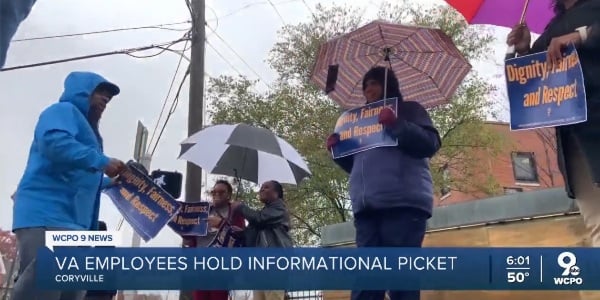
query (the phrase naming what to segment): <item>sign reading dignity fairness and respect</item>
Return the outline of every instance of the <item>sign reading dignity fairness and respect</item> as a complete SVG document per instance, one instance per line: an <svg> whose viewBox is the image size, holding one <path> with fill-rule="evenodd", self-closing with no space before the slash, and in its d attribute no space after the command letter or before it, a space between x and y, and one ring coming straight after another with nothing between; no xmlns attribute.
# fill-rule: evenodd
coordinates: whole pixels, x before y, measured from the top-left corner
<svg viewBox="0 0 600 300"><path fill-rule="evenodd" d="M505 71L508 95L510 103L511 130L519 130L568 125L587 121L587 113L586 96L582 69L578 54L574 46L570 45L563 54L563 58L558 66L554 68L546 62L547 52L538 53L507 60L505 64Z"/></svg>
<svg viewBox="0 0 600 300"><path fill-rule="evenodd" d="M379 114L384 107L388 107L397 113L398 98L390 98L371 103L364 106L346 111L338 119L334 130L340 137L340 142L332 148L332 154L333 158L338 158L351 155L374 148L381 147L398 146L398 140L385 133L382 125L378 123L378 118Z"/></svg>
<svg viewBox="0 0 600 300"><path fill-rule="evenodd" d="M206 236L208 228L208 218L210 210L210 202L197 202L193 203L183 202L179 202L181 205L181 209L179 212L168 224L175 232L182 236Z"/></svg>
<svg viewBox="0 0 600 300"><path fill-rule="evenodd" d="M133 228L146 242L155 237L158 233L180 210L181 204L175 200L149 177L131 165L128 170L119 175L115 185L103 190L111 199L122 215Z"/></svg>

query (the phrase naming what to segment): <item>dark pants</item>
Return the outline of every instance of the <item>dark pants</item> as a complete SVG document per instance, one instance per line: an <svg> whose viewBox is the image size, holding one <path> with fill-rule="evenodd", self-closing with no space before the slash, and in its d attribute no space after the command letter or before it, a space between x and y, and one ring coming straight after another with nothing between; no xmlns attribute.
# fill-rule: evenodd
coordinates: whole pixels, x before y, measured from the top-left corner
<svg viewBox="0 0 600 300"><path fill-rule="evenodd" d="M99 294L95 294L93 295L86 295L85 299L83 300L110 300L114 299L114 296L111 294L104 294L106 295Z"/></svg>
<svg viewBox="0 0 600 300"><path fill-rule="evenodd" d="M52 228L36 227L34 228L25 228L16 230L15 232L17 243L17 248L20 261L17 281L14 285L13 290L12 300L80 300L84 299L86 291L53 291L36 289L35 284L35 263L38 249L45 246L45 232L48 230L67 230L69 229Z"/></svg>
<svg viewBox="0 0 600 300"><path fill-rule="evenodd" d="M354 223L356 230L356 243L357 247L415 247L420 248L424 238L428 216L425 212L415 209L396 208L394 209L376 210L358 213L354 217ZM351 300L383 300L385 297L385 291L352 291ZM420 300L420 290L416 291L390 291L389 295L391 300Z"/></svg>
<svg viewBox="0 0 600 300"><path fill-rule="evenodd" d="M229 295L229 291L225 290L212 290L210 291L194 291L193 295L194 299L195 300L227 300Z"/></svg>

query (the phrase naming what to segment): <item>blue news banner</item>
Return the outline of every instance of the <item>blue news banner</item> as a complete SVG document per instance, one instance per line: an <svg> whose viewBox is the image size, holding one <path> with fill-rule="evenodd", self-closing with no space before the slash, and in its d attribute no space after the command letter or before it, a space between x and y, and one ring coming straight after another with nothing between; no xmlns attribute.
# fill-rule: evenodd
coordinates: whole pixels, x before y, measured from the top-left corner
<svg viewBox="0 0 600 300"><path fill-rule="evenodd" d="M560 64L553 68L546 61L547 52L543 52L510 59L505 62L505 74L507 85L507 92L510 104L510 120L511 130L520 130L560 126L579 123L587 121L587 113L586 96L583 73L578 54L574 46L570 45L563 54L563 58Z"/></svg>
<svg viewBox="0 0 600 300"><path fill-rule="evenodd" d="M382 125L378 123L378 117L380 112L384 107L388 107L397 113L398 98L390 98L371 103L364 106L346 111L337 120L334 132L340 135L340 142L335 145L332 149L332 155L334 159L351 155L374 148L396 146L398 145L398 141L386 133Z"/></svg>
<svg viewBox="0 0 600 300"><path fill-rule="evenodd" d="M587 248L360 248L293 248L287 249L259 248L56 248L54 253L44 247L38 253L36 264L37 286L43 289L77 290L168 290L172 289L231 290L265 289L270 290L319 290L384 289L410 290L414 289L435 290L600 290L600 271L599 250Z"/></svg>

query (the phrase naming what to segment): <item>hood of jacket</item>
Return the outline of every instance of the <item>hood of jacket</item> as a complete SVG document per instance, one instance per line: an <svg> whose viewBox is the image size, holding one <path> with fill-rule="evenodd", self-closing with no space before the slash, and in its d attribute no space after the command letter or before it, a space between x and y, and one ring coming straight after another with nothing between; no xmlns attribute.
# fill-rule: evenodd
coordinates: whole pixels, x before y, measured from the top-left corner
<svg viewBox="0 0 600 300"><path fill-rule="evenodd" d="M104 85L112 92L113 96L118 95L120 91L119 87L113 83L110 82L98 74L90 72L71 72L66 78L64 84L64 90L58 102L69 102L73 104L87 117L90 109L90 97L92 94L99 86Z"/></svg>

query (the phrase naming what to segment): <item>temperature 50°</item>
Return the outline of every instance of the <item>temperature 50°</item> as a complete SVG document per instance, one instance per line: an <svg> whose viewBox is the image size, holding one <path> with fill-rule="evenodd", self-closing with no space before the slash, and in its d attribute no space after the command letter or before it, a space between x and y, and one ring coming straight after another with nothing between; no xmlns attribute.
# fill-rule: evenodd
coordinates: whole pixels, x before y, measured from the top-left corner
<svg viewBox="0 0 600 300"><path fill-rule="evenodd" d="M510 283L515 283L513 282L521 283L525 281L525 278L529 276L529 272L508 272L507 275L507 282Z"/></svg>

